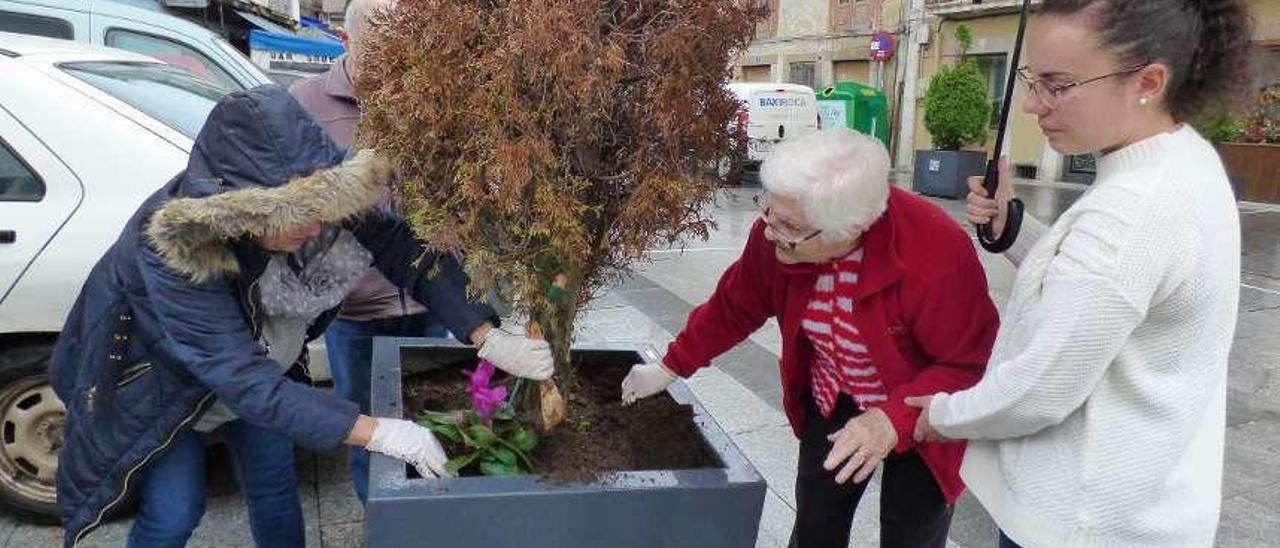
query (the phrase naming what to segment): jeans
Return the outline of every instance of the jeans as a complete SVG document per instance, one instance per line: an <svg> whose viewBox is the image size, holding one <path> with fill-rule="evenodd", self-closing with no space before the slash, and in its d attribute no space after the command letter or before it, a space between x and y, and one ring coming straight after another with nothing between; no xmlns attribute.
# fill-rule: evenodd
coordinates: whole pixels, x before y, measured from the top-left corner
<svg viewBox="0 0 1280 548"><path fill-rule="evenodd" d="M242 420L236 420L222 426L219 431L223 433L231 452L235 478L247 503L252 535L256 546L274 548L304 547L305 535L292 442L281 433L252 425ZM163 548L184 546L202 518L205 509L207 453L204 434L188 429L178 434L167 449L143 471L140 480L140 508L128 537L127 548Z"/></svg>
<svg viewBox="0 0 1280 548"><path fill-rule="evenodd" d="M1004 531L1000 531L999 548L1021 548L1021 546L1005 535Z"/></svg>
<svg viewBox="0 0 1280 548"><path fill-rule="evenodd" d="M838 470L826 471L822 464L833 445L826 436L842 428L847 421L859 413L857 407L847 395L841 395L830 419L823 418L810 397L807 407L805 425L801 435L796 489L797 515L790 542L790 548L844 548L848 546L854 513L868 482L837 484L834 479ZM946 502L941 490L928 467L915 450L900 454L892 453L883 462L880 515L881 547L924 548L945 546L953 510Z"/></svg>
<svg viewBox="0 0 1280 548"><path fill-rule="evenodd" d="M364 321L335 320L323 335L336 394L357 404L363 414L370 414L372 341L375 336L449 337L449 332L431 312L413 315ZM350 473L356 494L362 502L367 501L367 493L369 458L367 449L351 446L348 452Z"/></svg>

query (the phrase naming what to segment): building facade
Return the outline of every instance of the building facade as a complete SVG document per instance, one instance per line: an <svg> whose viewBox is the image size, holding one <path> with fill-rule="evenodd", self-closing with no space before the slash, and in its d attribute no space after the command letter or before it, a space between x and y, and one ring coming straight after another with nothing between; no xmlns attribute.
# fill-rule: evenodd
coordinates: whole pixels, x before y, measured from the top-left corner
<svg viewBox="0 0 1280 548"><path fill-rule="evenodd" d="M1002 98L1017 31L1020 0L924 0L925 22L922 29L929 34L919 41L919 78L916 86L913 140L915 149L928 149L932 141L923 123L923 99L930 79L941 67L954 63L957 58L957 46L954 36L955 26L966 23L972 30L973 43L968 55L975 58L988 77L989 95L996 108ZM1020 177L1044 181L1091 182L1093 159L1089 157L1064 157L1049 148L1039 130L1036 117L1021 111L1021 105L1025 97L1025 88L1017 85L1006 140L1006 150ZM1255 81L1258 87L1280 85L1280 0L1249 0L1254 19ZM994 146L994 130L986 147ZM1032 0L1032 10L1041 4L1041 0ZM992 128L997 124L993 115Z"/></svg>
<svg viewBox="0 0 1280 548"><path fill-rule="evenodd" d="M761 6L768 8L768 17L758 24L756 37L746 52L737 59L734 68L734 80L753 82L786 82L806 85L818 91L839 81L851 81L883 89L893 109L899 67L897 54L885 62L873 61L871 49L872 35L878 31L889 32L894 38L895 49L900 41L902 2L898 0L757 0Z"/></svg>

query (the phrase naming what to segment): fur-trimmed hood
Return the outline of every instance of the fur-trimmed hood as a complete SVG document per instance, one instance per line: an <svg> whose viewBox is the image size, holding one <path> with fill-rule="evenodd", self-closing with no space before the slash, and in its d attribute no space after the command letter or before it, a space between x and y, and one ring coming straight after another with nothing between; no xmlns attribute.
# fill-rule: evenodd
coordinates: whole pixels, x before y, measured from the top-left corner
<svg viewBox="0 0 1280 548"><path fill-rule="evenodd" d="M384 187L393 172L389 163L371 151L362 151L352 161L293 180L276 188L246 188L203 198L180 198L169 201L154 213L146 229L148 239L170 268L198 282L220 275L236 275L240 268L230 245L244 238L255 239L313 221L336 223L358 216L377 205Z"/></svg>
<svg viewBox="0 0 1280 548"><path fill-rule="evenodd" d="M228 95L215 106L194 145L186 173L180 176L171 196L151 216L145 230L149 242L164 259L168 267L199 282L221 275L235 276L241 270L232 246L310 222L336 223L356 217L376 206L394 170L390 163L371 151L363 151L343 164L344 153L283 87L270 85Z"/></svg>

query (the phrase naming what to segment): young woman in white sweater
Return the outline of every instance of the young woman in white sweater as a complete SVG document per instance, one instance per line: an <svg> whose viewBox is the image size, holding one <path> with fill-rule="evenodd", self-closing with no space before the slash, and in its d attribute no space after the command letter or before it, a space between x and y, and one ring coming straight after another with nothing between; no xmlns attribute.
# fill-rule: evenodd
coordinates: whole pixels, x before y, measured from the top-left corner
<svg viewBox="0 0 1280 548"><path fill-rule="evenodd" d="M1017 74L1028 86L1024 110L1035 115L1051 147L1064 154L1099 153L1098 176L1092 188L1049 228L1027 217L1015 246L1005 254L1020 267L984 379L969 390L914 399L923 410L915 433L919 439L970 439L961 477L1002 529L1001 547L1207 547L1213 544L1220 508L1228 356L1236 320L1239 285L1240 233L1236 204L1218 155L1186 122L1245 88L1250 31L1247 11L1239 0L1045 0L1028 33L1027 64ZM967 209L970 222L1002 230L1012 186L1005 175L995 201L973 180Z"/></svg>

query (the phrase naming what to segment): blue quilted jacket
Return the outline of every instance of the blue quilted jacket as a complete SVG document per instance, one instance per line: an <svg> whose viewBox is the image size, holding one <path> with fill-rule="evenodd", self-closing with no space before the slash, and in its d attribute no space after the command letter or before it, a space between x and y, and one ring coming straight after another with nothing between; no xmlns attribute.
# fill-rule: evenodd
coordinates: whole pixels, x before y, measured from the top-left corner
<svg viewBox="0 0 1280 548"><path fill-rule="evenodd" d="M192 427L215 400L222 400L243 420L287 433L297 443L312 448L333 448L342 442L359 414L356 405L296 380L268 358L261 342L258 283L270 256L254 242L264 234L313 220L343 224L371 253L378 269L437 313L453 333L466 334L485 321L496 321L493 310L466 298L467 279L453 255L428 252L413 239L407 225L375 204L395 169L368 151L344 162L345 155L285 89L274 85L229 94L214 108L196 141L187 169L153 195L138 210L87 279L56 346L50 368L51 383L69 410L57 475L57 495L67 546L74 546L124 502L140 476L181 430ZM307 331L309 339L318 336L337 313L336 308L320 316Z"/></svg>

